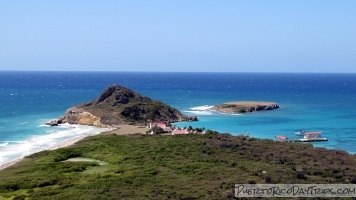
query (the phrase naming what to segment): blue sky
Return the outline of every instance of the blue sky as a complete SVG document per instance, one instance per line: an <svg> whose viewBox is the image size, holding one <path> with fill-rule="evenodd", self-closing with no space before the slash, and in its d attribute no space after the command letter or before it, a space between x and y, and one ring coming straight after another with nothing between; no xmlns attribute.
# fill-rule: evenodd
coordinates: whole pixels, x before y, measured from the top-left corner
<svg viewBox="0 0 356 200"><path fill-rule="evenodd" d="M107 0L102 1L82 0L71 1L67 0L56 1L40 0L0 1L0 70L48 70L79 71L146 71L257 72L335 72L356 73L356 1L352 0L331 1L327 0L300 1L286 0L259 0L220 0L183 0L179 1L137 0L133 1Z"/></svg>

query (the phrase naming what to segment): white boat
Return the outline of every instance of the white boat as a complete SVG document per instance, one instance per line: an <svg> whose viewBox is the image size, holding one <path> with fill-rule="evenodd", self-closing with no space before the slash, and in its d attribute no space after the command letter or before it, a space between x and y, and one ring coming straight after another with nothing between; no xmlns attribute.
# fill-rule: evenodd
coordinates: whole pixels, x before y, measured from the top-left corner
<svg viewBox="0 0 356 200"><path fill-rule="evenodd" d="M305 135L305 131L301 130L297 132L296 131L295 135L300 136L304 136Z"/></svg>

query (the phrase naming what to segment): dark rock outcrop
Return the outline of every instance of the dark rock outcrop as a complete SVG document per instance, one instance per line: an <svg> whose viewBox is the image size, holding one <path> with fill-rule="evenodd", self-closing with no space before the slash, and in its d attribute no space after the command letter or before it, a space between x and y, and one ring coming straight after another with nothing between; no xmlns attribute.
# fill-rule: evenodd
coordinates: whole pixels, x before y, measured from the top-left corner
<svg viewBox="0 0 356 200"><path fill-rule="evenodd" d="M181 121L188 121L189 122L194 121L198 121L198 120L197 116L186 116L184 117L183 117Z"/></svg>
<svg viewBox="0 0 356 200"><path fill-rule="evenodd" d="M158 121L176 122L181 121L196 121L198 120L196 116L189 117L182 114L178 110L167 105L159 101L152 100L148 97L144 97L137 93L125 87L117 85L112 85L104 89L102 93L96 100L75 106L67 110L66 113L57 120L46 124L53 126L63 123L91 125L101 127L115 127L124 123L144 123L149 120Z"/></svg>
<svg viewBox="0 0 356 200"><path fill-rule="evenodd" d="M51 121L47 123L45 123L46 125L53 126L57 126L61 123L60 122L59 120L55 120Z"/></svg>

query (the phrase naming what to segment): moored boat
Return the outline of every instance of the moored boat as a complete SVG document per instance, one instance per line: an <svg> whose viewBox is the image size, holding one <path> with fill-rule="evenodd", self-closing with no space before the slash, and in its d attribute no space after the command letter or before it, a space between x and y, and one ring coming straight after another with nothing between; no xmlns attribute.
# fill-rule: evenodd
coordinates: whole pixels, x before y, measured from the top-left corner
<svg viewBox="0 0 356 200"><path fill-rule="evenodd" d="M328 139L323 137L321 137L321 132L305 132L303 138L295 140L298 142L315 142L328 141Z"/></svg>
<svg viewBox="0 0 356 200"><path fill-rule="evenodd" d="M296 131L295 135L300 136L304 136L305 135L305 131L301 130L297 132Z"/></svg>

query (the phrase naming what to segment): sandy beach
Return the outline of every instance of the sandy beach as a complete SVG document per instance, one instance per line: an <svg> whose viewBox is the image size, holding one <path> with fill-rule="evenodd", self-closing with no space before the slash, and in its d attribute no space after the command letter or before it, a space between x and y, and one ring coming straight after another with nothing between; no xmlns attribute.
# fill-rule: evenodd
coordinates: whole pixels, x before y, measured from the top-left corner
<svg viewBox="0 0 356 200"><path fill-rule="evenodd" d="M120 127L116 129L109 129L95 133L88 135L81 136L72 138L69 139L54 145L49 148L41 150L54 150L56 149L70 146L86 137L99 134L110 134L123 135L139 133L145 134L148 129L147 127L134 126L132 125L122 124L124 125L120 125ZM0 164L0 171L13 165L19 162L24 158L22 157L23 158L19 158Z"/></svg>

